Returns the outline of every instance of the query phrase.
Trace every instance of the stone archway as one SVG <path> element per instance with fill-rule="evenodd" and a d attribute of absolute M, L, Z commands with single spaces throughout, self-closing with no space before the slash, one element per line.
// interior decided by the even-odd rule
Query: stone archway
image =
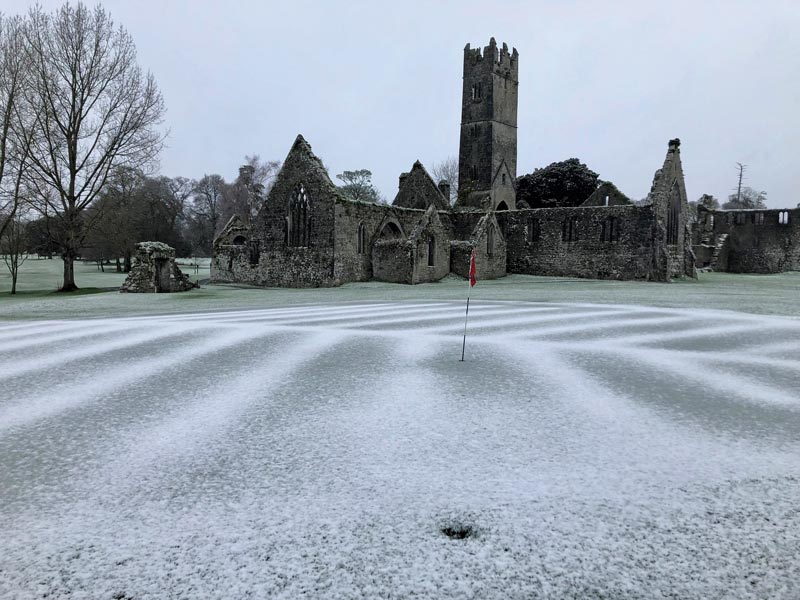
<path fill-rule="evenodd" d="M 386 240 L 401 239 L 403 235 L 402 231 L 397 223 L 393 221 L 388 221 L 383 227 L 378 237 L 379 240 Z"/>
<path fill-rule="evenodd" d="M 501 201 L 497 206 L 495 210 L 498 211 L 507 211 L 509 210 L 508 206 L 505 201 Z"/>

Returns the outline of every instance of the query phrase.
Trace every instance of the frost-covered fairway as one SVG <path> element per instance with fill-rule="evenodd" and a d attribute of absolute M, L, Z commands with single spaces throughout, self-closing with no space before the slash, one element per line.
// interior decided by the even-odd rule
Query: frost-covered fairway
<path fill-rule="evenodd" d="M 716 311 L 587 304 L 480 302 L 471 305 L 467 361 L 460 364 L 463 303 L 411 301 L 310 306 L 131 318 L 0 323 L 0 598 L 101 598 L 316 597 L 797 598 L 800 592 L 800 319 Z M 473 536 L 455 541 L 440 532 L 443 527 L 472 526 Z"/>

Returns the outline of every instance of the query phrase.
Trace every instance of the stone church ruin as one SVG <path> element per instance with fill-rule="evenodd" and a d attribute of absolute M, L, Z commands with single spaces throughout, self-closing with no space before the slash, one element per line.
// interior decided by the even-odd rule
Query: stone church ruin
<path fill-rule="evenodd" d="M 711 270 L 739 273 L 775 273 L 787 271 L 800 271 L 800 208 L 784 209 L 711 210 L 703 206 L 698 206 L 698 217 L 693 232 L 694 251 L 697 257 L 697 266 Z"/>
<path fill-rule="evenodd" d="M 182 273 L 175 262 L 175 250 L 168 245 L 160 242 L 141 242 L 136 245 L 136 252 L 133 266 L 125 281 L 121 287 L 119 292 L 144 293 L 166 293 L 186 291 L 199 286 L 190 281 L 190 277 Z"/>
<path fill-rule="evenodd" d="M 399 177 L 398 191 L 391 206 L 350 200 L 337 188 L 303 136 L 298 135 L 270 191 L 252 220 L 233 216 L 213 243 L 212 281 L 293 287 L 335 286 L 348 282 L 374 280 L 411 284 L 436 281 L 451 273 L 466 277 L 471 253 L 475 248 L 478 279 L 492 279 L 515 273 L 607 279 L 665 281 L 675 277 L 694 276 L 695 266 L 679 140 L 670 140 L 663 166 L 657 170 L 646 202 L 637 206 L 616 201 L 622 194 L 612 186 L 594 192 L 581 207 L 529 208 L 516 202 L 517 154 L 518 52 L 496 44 L 494 37 L 484 49 L 464 48 L 457 202 L 450 207 L 448 182 L 435 182 L 419 161 Z"/>

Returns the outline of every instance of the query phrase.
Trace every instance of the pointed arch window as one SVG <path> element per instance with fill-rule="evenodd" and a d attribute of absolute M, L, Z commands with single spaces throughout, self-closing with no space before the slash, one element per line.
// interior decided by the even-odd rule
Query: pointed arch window
<path fill-rule="evenodd" d="M 357 236 L 357 250 L 358 254 L 364 254 L 366 251 L 366 237 L 365 226 L 363 222 L 361 222 L 358 227 Z"/>
<path fill-rule="evenodd" d="M 681 208 L 682 208 L 680 194 L 677 184 L 674 184 L 670 192 L 667 216 L 667 243 L 671 245 L 677 244 L 679 239 Z"/>
<path fill-rule="evenodd" d="M 431 235 L 428 240 L 428 249 L 427 266 L 431 267 L 435 266 L 435 255 L 436 245 L 434 236 Z"/>
<path fill-rule="evenodd" d="M 306 191 L 303 185 L 299 184 L 294 190 L 290 199 L 288 208 L 287 225 L 287 245 L 291 247 L 305 247 L 309 246 L 311 225 L 310 202 Z"/>
<path fill-rule="evenodd" d="M 494 227 L 490 226 L 487 230 L 487 256 L 491 258 L 494 256 Z"/>

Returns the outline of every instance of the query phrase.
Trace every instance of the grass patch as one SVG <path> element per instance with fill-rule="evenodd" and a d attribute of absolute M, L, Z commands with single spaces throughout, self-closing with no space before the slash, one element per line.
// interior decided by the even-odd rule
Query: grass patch
<path fill-rule="evenodd" d="M 451 275 L 439 282 L 412 286 L 372 281 L 353 283 L 334 288 L 262 288 L 240 285 L 204 284 L 198 289 L 172 294 L 119 294 L 117 290 L 127 276 L 123 273 L 98 271 L 94 263 L 76 262 L 76 282 L 80 289 L 71 293 L 54 293 L 61 281 L 62 261 L 29 259 L 23 266 L 16 296 L 10 296 L 10 278 L 7 272 L 0 273 L 0 319 L 40 319 L 109 317 L 203 311 L 267 308 L 305 304 L 456 300 L 465 300 L 466 291 L 463 279 Z M 680 308 L 719 309 L 762 314 L 800 316 L 800 271 L 773 275 L 743 275 L 723 273 L 702 273 L 698 280 L 680 280 L 669 284 L 635 281 L 615 281 L 512 275 L 497 280 L 480 281 L 470 294 L 474 301 L 486 300 L 631 305 Z M 204 259 L 197 274 L 187 268 L 193 281 L 208 280 L 208 259 Z"/>

